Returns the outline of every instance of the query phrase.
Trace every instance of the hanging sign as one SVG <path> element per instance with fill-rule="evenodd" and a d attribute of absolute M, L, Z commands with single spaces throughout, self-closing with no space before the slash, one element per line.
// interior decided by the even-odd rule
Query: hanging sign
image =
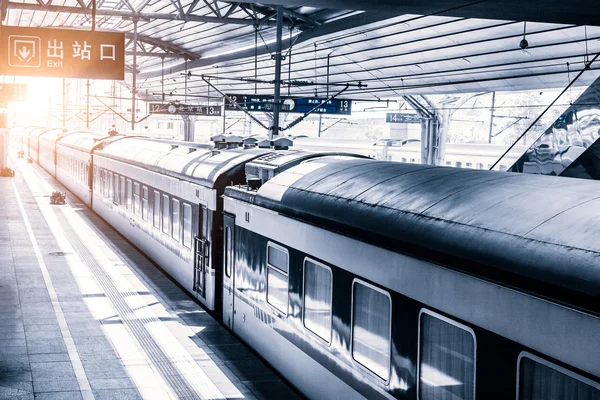
<path fill-rule="evenodd" d="M 152 114 L 181 115 L 208 116 L 221 116 L 221 106 L 209 106 L 189 105 L 178 103 L 149 103 L 149 113 Z"/>
<path fill-rule="evenodd" d="M 240 107 L 246 111 L 273 111 L 274 97 L 269 95 L 255 95 L 233 94 L 226 94 Z M 279 109 L 283 112 L 298 113 L 306 113 L 312 110 L 327 99 L 325 98 L 304 97 L 306 98 L 283 96 L 281 98 L 282 103 Z M 324 114 L 338 114 L 351 115 L 351 109 L 352 101 L 348 99 L 331 99 L 321 106 L 317 108 L 314 112 Z M 225 109 L 229 111 L 236 111 L 240 109 L 226 99 Z"/>
<path fill-rule="evenodd" d="M 0 102 L 17 101 L 25 101 L 27 98 L 27 84 L 0 83 Z"/>
<path fill-rule="evenodd" d="M 417 114 L 412 114 L 392 113 L 386 113 L 386 123 L 410 123 L 417 124 L 422 122 L 422 118 Z"/>
<path fill-rule="evenodd" d="M 55 77 L 93 79 L 100 79 L 123 80 L 125 68 L 125 34 L 120 32 L 106 32 L 43 28 L 8 27 L 2 26 L 0 32 L 0 75 Z"/>

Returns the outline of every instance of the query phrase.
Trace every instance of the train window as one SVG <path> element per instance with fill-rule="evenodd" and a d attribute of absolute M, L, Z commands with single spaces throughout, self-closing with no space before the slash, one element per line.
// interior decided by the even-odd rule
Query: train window
<path fill-rule="evenodd" d="M 148 189 L 145 185 L 142 188 L 142 219 L 146 221 L 148 220 Z"/>
<path fill-rule="evenodd" d="M 120 191 L 119 190 L 119 175 L 115 173 L 114 176 L 114 189 L 113 200 L 115 204 L 118 204 L 119 200 Z"/>
<path fill-rule="evenodd" d="M 484 164 L 482 163 L 477 163 L 477 169 L 481 169 L 480 170 L 484 169 Z"/>
<path fill-rule="evenodd" d="M 179 200 L 173 198 L 172 203 L 172 230 L 171 234 L 172 238 L 179 242 L 180 238 L 180 204 Z"/>
<path fill-rule="evenodd" d="M 332 272 L 330 268 L 326 266 L 309 259 L 305 259 L 304 266 L 304 289 L 303 304 L 304 326 L 330 344 L 331 338 L 332 314 Z"/>
<path fill-rule="evenodd" d="M 125 203 L 125 194 L 126 190 L 125 183 L 125 179 L 122 175 L 120 178 L 120 190 L 119 203 L 122 207 Z"/>
<path fill-rule="evenodd" d="M 288 271 L 289 255 L 287 249 L 269 242 L 267 245 L 267 302 L 280 311 L 287 314 L 288 306 Z"/>
<path fill-rule="evenodd" d="M 192 207 L 188 204 L 184 203 L 183 206 L 183 245 L 191 250 L 192 244 Z"/>
<path fill-rule="evenodd" d="M 503 172 L 507 171 L 507 166 L 505 165 L 500 165 L 499 170 Z"/>
<path fill-rule="evenodd" d="M 462 162 L 458 161 L 455 163 L 455 166 L 458 168 L 462 168 Z"/>
<path fill-rule="evenodd" d="M 406 163 L 407 162 L 407 158 L 406 157 L 402 157 L 401 160 L 401 162 Z"/>
<path fill-rule="evenodd" d="M 518 362 L 517 387 L 518 387 L 518 400 L 600 400 L 600 384 L 592 381 L 570 371 L 524 351 L 519 357 Z"/>
<path fill-rule="evenodd" d="M 424 400 L 446 398 L 465 400 L 475 400 L 476 343 L 474 332 L 469 328 L 436 313 L 423 309 L 420 314 L 419 337 L 419 399 Z"/>
<path fill-rule="evenodd" d="M 391 319 L 391 299 L 389 294 L 369 284 L 359 281 L 354 281 L 352 291 L 352 355 L 355 360 L 375 374 L 386 381 L 389 379 L 390 361 Z"/>
<path fill-rule="evenodd" d="M 161 200 L 160 194 L 158 191 L 154 191 L 154 196 L 153 201 L 154 199 L 153 214 L 153 219 L 154 227 L 160 229 L 160 198 Z"/>
<path fill-rule="evenodd" d="M 451 166 L 452 164 L 452 162 L 450 161 L 446 161 L 445 164 L 447 166 Z"/>
<path fill-rule="evenodd" d="M 471 162 L 467 162 L 466 165 L 467 168 L 472 168 L 472 163 Z"/>
<path fill-rule="evenodd" d="M 140 185 L 138 182 L 134 182 L 133 185 L 134 188 L 133 193 L 133 201 L 134 199 L 133 208 L 133 213 L 137 215 L 140 215 Z"/>
<path fill-rule="evenodd" d="M 225 239 L 224 243 L 225 243 L 224 255 L 225 273 L 228 278 L 231 278 L 232 268 L 232 253 L 231 255 L 232 245 L 231 229 L 228 225 L 225 228 Z"/>
<path fill-rule="evenodd" d="M 89 185 L 89 165 L 86 164 L 85 167 L 84 171 L 85 175 L 84 182 L 85 180 L 86 185 Z"/>
<path fill-rule="evenodd" d="M 169 209 L 170 209 L 169 196 L 167 195 L 163 195 L 163 200 L 162 215 L 163 219 L 162 224 L 162 229 L 165 234 L 169 234 L 169 218 L 170 214 Z"/>
<path fill-rule="evenodd" d="M 131 210 L 132 208 L 132 200 L 133 184 L 131 180 L 129 179 L 127 179 L 126 206 L 127 210 Z"/>

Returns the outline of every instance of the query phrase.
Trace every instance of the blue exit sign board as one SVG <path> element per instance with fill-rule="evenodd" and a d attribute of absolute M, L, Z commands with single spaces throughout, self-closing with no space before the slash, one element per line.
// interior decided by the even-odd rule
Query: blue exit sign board
<path fill-rule="evenodd" d="M 125 34 L 120 32 L 107 32 L 43 28 L 31 28 L 2 26 L 0 34 L 0 75 L 31 76 L 123 80 L 125 69 Z"/>

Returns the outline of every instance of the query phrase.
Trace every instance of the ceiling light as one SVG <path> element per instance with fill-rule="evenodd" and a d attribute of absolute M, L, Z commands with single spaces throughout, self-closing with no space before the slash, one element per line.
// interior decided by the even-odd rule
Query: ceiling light
<path fill-rule="evenodd" d="M 406 22 L 403 22 L 400 24 L 410 28 L 410 24 Z"/>
<path fill-rule="evenodd" d="M 468 64 L 472 64 L 471 63 L 467 58 L 462 58 L 463 61 Z"/>
<path fill-rule="evenodd" d="M 423 70 L 422 67 L 417 64 L 414 66 L 421 71 Z"/>
<path fill-rule="evenodd" d="M 523 49 L 522 51 L 526 56 L 531 57 L 531 55 L 527 50 Z"/>

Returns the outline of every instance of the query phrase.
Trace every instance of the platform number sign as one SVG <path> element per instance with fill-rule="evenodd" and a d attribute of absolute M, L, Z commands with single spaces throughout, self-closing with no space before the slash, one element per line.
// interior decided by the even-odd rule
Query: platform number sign
<path fill-rule="evenodd" d="M 395 113 L 386 113 L 386 123 L 406 123 L 417 124 L 422 122 L 422 118 L 417 114 Z"/>
<path fill-rule="evenodd" d="M 301 97 L 281 96 L 280 110 L 284 112 L 295 113 L 306 113 L 310 112 L 324 114 L 343 114 L 347 115 L 351 114 L 352 101 L 349 99 L 333 99 L 310 97 Z M 233 94 L 227 94 L 225 106 L 225 110 L 230 111 L 237 111 L 242 110 L 252 112 L 258 112 L 273 111 L 274 107 L 274 97 L 270 95 L 255 95 Z"/>
<path fill-rule="evenodd" d="M 186 115 L 214 117 L 221 116 L 221 106 L 217 106 L 211 105 L 207 106 L 195 105 L 189 105 L 178 103 L 149 103 L 149 114 L 176 115 Z"/>

